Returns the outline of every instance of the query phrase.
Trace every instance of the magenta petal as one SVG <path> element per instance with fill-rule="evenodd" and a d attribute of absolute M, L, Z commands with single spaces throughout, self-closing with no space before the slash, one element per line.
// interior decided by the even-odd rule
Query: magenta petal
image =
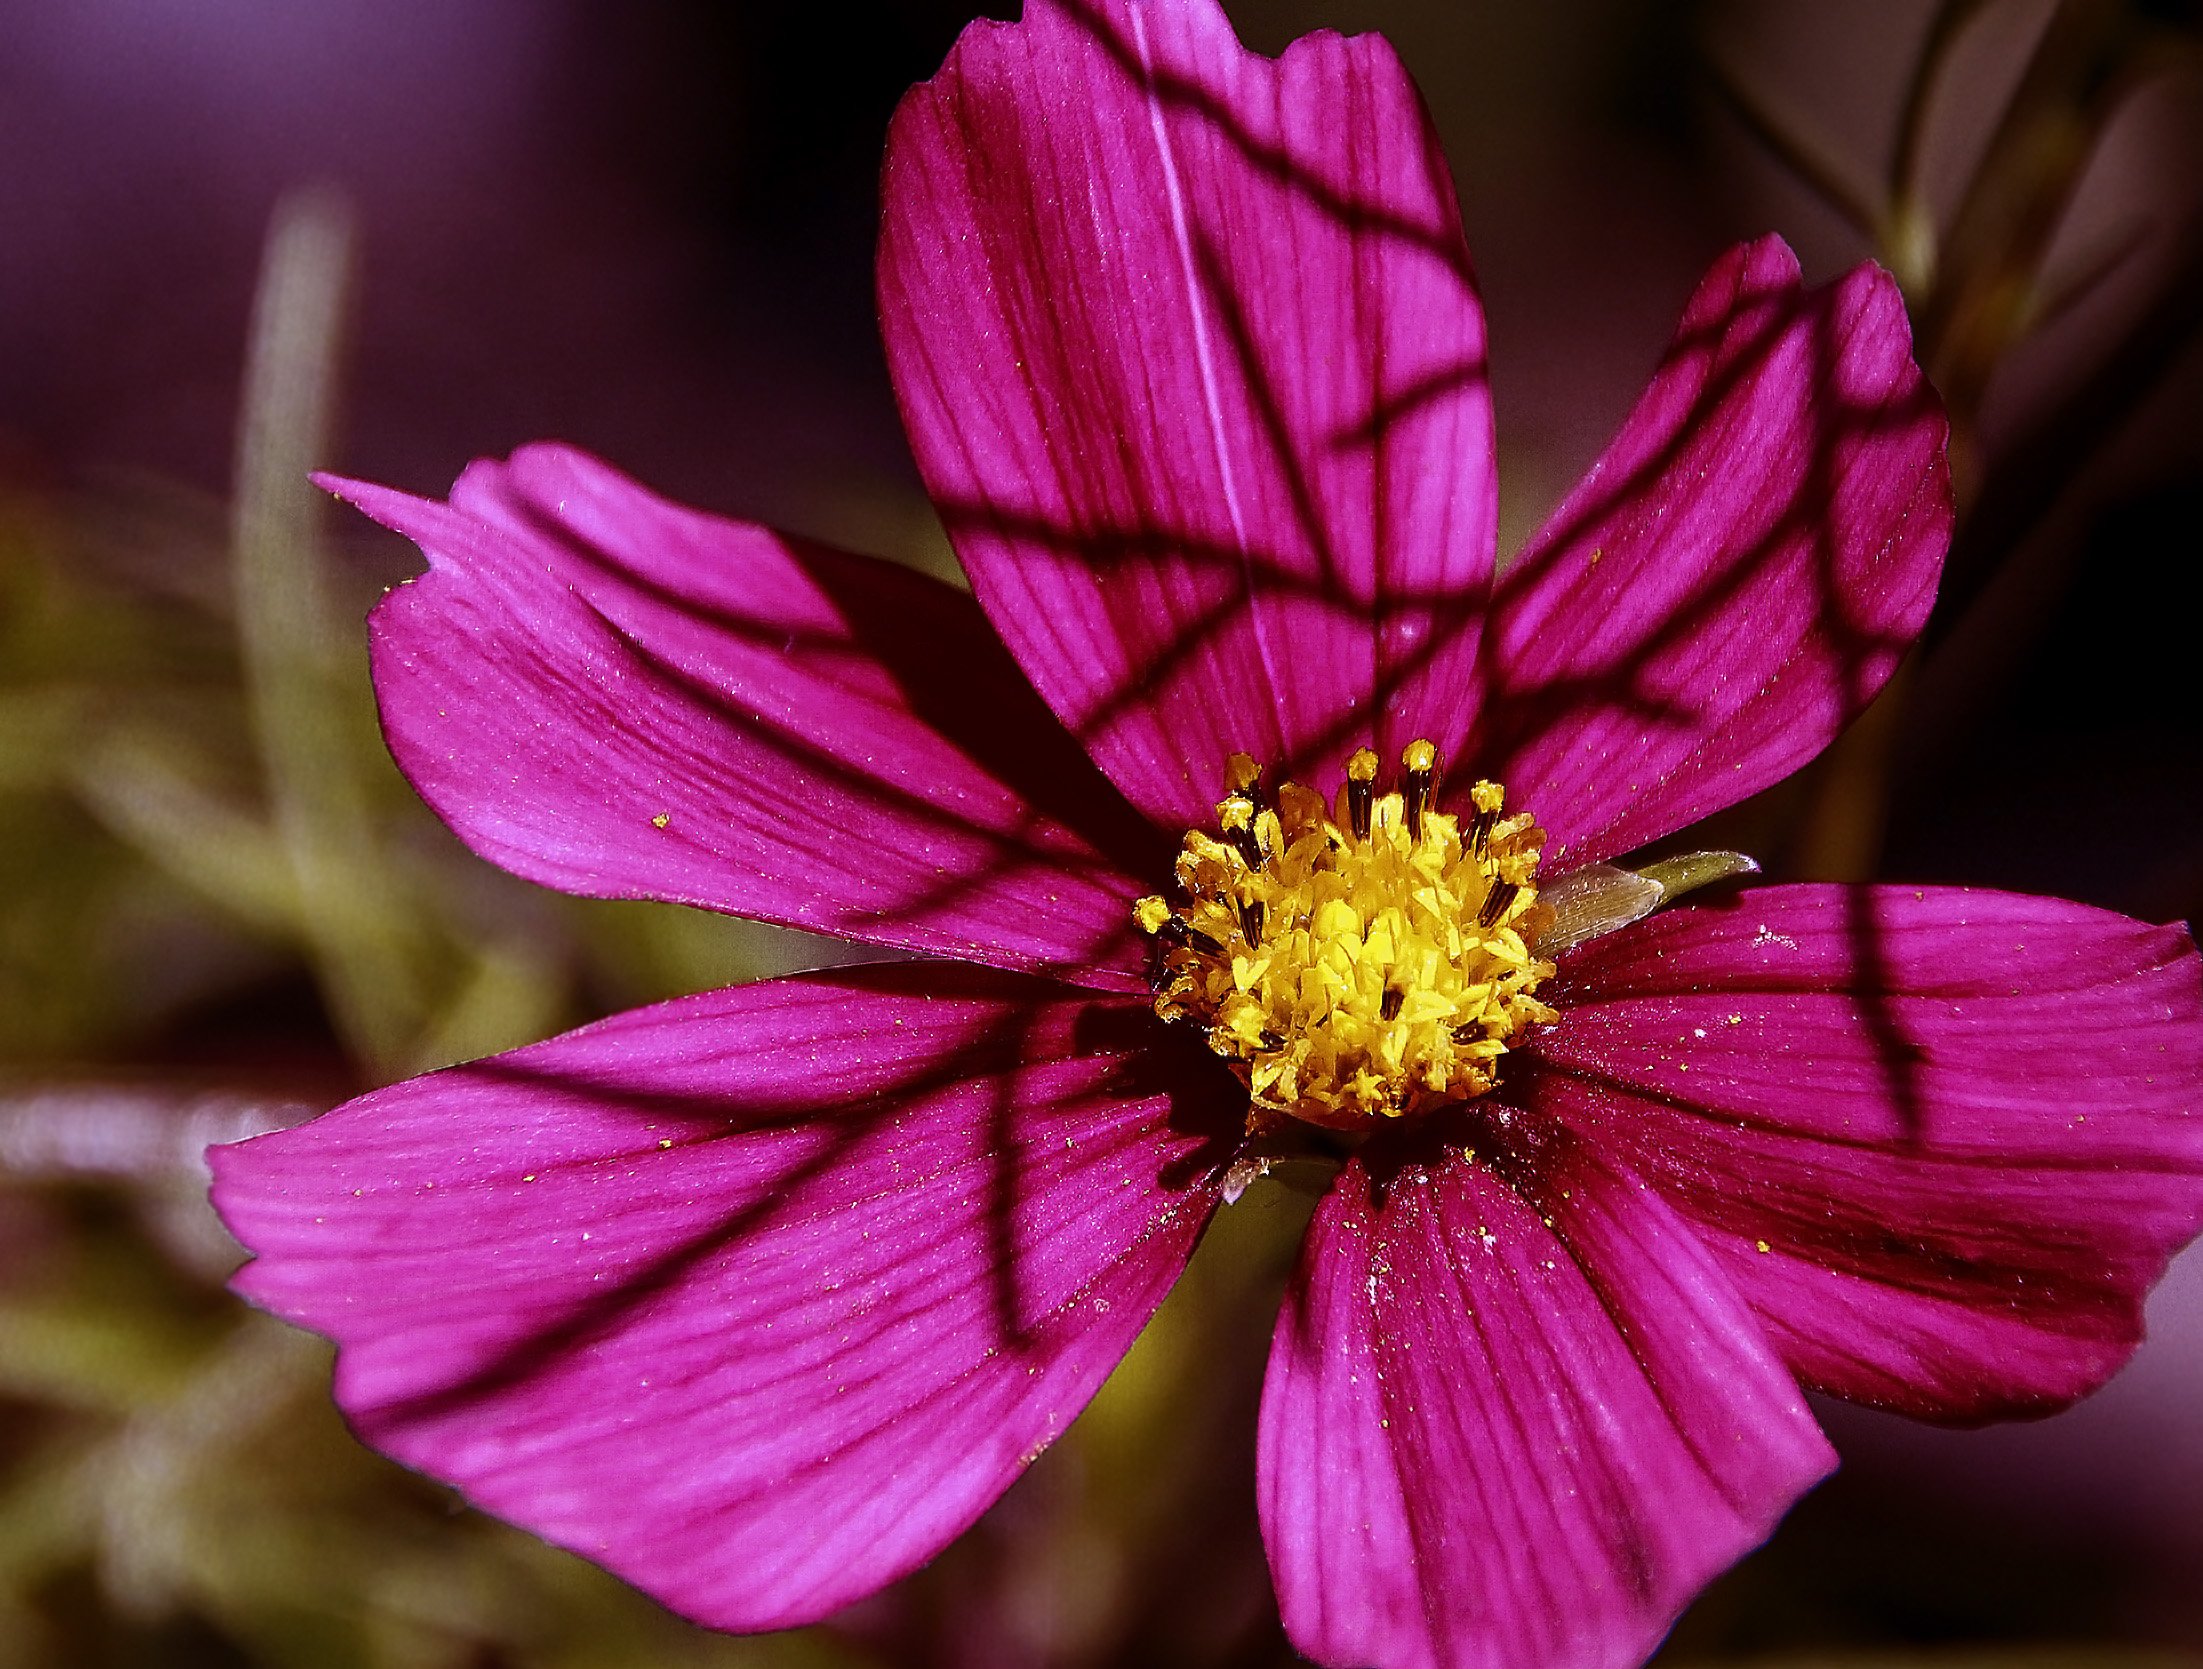
<path fill-rule="evenodd" d="M 1694 1223 L 1800 1375 L 1817 1388 L 1927 1417 L 1969 1420 L 2053 1407 L 2095 1387 L 2122 1363 L 2142 1334 L 2142 1299 L 2175 1251 L 2203 1228 L 2203 984 L 2188 936 L 2073 903 L 1959 889 L 1799 887 L 1754 890 L 1729 909 L 1681 907 L 1588 946 L 1564 967 L 1563 1024 L 1538 1043 L 1537 1106 L 1628 1161 Z"/>
<path fill-rule="evenodd" d="M 1214 1206 L 1220 1148 L 1207 1131 L 1233 1118 L 1144 1052 L 1157 1030 L 1145 1007 L 978 969 L 896 964 L 774 981 L 640 1010 L 531 1048 L 378 1091 L 300 1128 L 214 1152 L 217 1207 L 256 1258 L 236 1279 L 246 1297 L 339 1343 L 338 1399 L 366 1441 L 464 1490 L 483 1507 L 601 1562 L 683 1613 L 720 1627 L 755 1630 L 810 1621 L 915 1568 L 969 1524 L 1075 1416 L 1169 1288 Z"/>
<path fill-rule="evenodd" d="M 1128 907 L 1143 889 L 1049 809 L 1127 850 L 1147 834 L 1034 699 L 967 597 L 921 575 L 669 505 L 592 458 L 542 445 L 469 470 L 445 505 L 358 483 L 330 483 L 349 500 L 422 545 L 431 569 L 380 603 L 371 622 L 377 688 L 391 750 L 418 791 L 477 853 L 533 881 L 592 896 L 658 898 L 730 911 L 863 941 L 1038 970 L 1113 989 L 1144 983 Z"/>
<path fill-rule="evenodd" d="M 1296 1645 L 1323 1664 L 1506 1669 L 1635 1669 L 1702 1584 L 1765 1536 L 1788 1505 L 1833 1466 L 1833 1456 L 1752 1317 L 1688 1229 L 1642 1186 L 1562 1136 L 1507 1178 L 1462 1153 L 1385 1172 L 1381 1193 L 1363 1159 L 1350 1162 L 1318 1210 L 1273 1341 L 1260 1436 L 1263 1524 L 1285 1619 Z"/>
<path fill-rule="evenodd" d="M 1914 363 L 1903 301 L 1887 273 L 1863 266 L 1825 289 L 1802 290 L 1795 256 L 1774 237 L 1727 254 L 1704 279 L 1653 382 L 1603 457 L 1497 586 L 1482 667 L 1485 709 L 1472 753 L 1478 772 L 1502 781 L 1550 832 L 1549 859 L 1595 859 L 1635 848 L 1780 779 L 1817 754 L 1881 686 L 1927 618 L 1952 525 L 1942 409 Z"/>
<path fill-rule="evenodd" d="M 921 468 L 986 609 L 1041 692 L 1133 802 L 1165 826 L 1207 821 L 1233 749 L 1323 779 L 1363 740 L 1392 750 L 1423 732 L 1455 751 L 1491 567 L 1495 497 L 1484 335 L 1448 169 L 1412 85 L 1385 41 L 1314 34 L 1274 61 L 1242 49 L 1214 0 L 1029 0 L 1021 24 L 973 24 L 938 75 L 905 99 L 889 139 L 878 285 L 889 359 Z"/>

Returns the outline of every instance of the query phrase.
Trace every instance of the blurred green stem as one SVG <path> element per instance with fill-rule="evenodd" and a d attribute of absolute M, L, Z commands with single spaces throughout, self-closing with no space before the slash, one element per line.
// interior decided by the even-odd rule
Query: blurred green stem
<path fill-rule="evenodd" d="M 1879 242 L 1885 214 L 1870 192 L 1856 180 L 1834 150 L 1807 131 L 1803 123 L 1768 96 L 1754 77 L 1730 61 L 1725 52 L 1709 39 L 1700 52 L 1712 85 L 1742 126 L 1782 164 L 1863 236 Z"/>
<path fill-rule="evenodd" d="M 304 191 L 281 200 L 271 222 L 255 309 L 237 450 L 233 534 L 234 581 L 248 701 L 265 770 L 274 825 L 295 877 L 304 931 L 329 1010 L 348 1047 L 380 1076 L 393 1075 L 406 1061 L 422 1004 L 401 937 L 399 900 L 373 834 L 368 797 L 347 734 L 339 639 L 318 523 L 321 497 L 307 477 L 328 458 L 353 238 L 349 209 L 331 194 Z"/>
<path fill-rule="evenodd" d="M 1998 364 L 2045 315 L 2042 263 L 2109 117 L 2153 37 L 2134 7 L 2123 0 L 2057 0 L 1947 229 L 1938 232 L 1926 201 L 1922 161 L 1932 94 L 1955 42 L 1982 7 L 1982 0 L 1946 0 L 1938 6 L 1905 92 L 1892 159 L 1879 205 L 1859 195 L 1834 164 L 1791 136 L 1791 125 L 1770 101 L 1716 68 L 1724 92 L 1762 142 L 1869 234 L 1904 286 L 1915 322 L 1916 351 L 1949 410 L 1953 489 L 1963 519 L 1982 488 L 1975 436 L 1981 402 Z M 1902 733 L 1916 651 L 1872 705 L 1817 764 L 1804 818 L 1792 843 L 1793 868 L 1818 879 L 1864 880 L 1877 870 L 1886 829 L 1890 772 Z M 2090 283 L 2118 261 L 2115 253 L 2089 264 Z"/>
<path fill-rule="evenodd" d="M 1942 239 L 1941 280 L 1915 303 L 1919 355 L 1949 407 L 1960 439 L 1970 438 L 1982 395 L 1996 366 L 2034 320 L 2041 263 L 2126 78 L 2124 70 L 2142 40 L 2137 18 L 2122 0 L 2062 0 L 2051 15 Z"/>
<path fill-rule="evenodd" d="M 1929 108 L 1951 50 L 1968 24 L 1982 11 L 1987 0 L 1943 0 L 1936 9 L 1905 89 L 1885 189 L 1885 212 L 1881 242 L 1886 261 L 1915 305 L 1932 292 L 1940 265 L 1939 236 L 1927 197 L 1922 168 Z"/>

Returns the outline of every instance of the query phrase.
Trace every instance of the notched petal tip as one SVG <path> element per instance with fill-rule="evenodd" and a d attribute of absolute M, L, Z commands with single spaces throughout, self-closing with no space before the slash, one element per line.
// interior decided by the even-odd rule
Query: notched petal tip
<path fill-rule="evenodd" d="M 1123 872 L 1156 838 L 1095 774 L 1025 685 L 969 597 L 918 573 L 673 505 L 581 452 L 540 445 L 468 467 L 447 504 L 345 480 L 344 496 L 424 549 L 430 576 L 385 595 L 370 620 L 374 676 L 387 740 L 408 780 L 478 854 L 533 881 L 589 896 L 660 898 L 868 942 L 1057 974 L 1100 989 L 1139 989 L 1145 976 L 1123 909 L 1139 889 Z"/>
<path fill-rule="evenodd" d="M 1741 911 L 1674 910 L 1580 951 L 1565 1024 L 1541 1039 L 1536 1098 L 1541 1112 L 1628 1160 L 1694 1224 L 1807 1385 L 1855 1400 L 1953 1424 L 2047 1412 L 2101 1385 L 2141 1339 L 2144 1297 L 2203 1221 L 2203 967 L 2186 935 L 2063 901 L 1951 888 L 1779 886 L 1751 890 Z"/>
<path fill-rule="evenodd" d="M 891 369 L 921 471 L 982 602 L 1042 694 L 1133 801 L 1165 828 L 1202 822 L 1218 762 L 1242 746 L 1301 775 L 1330 776 L 1361 731 L 1388 749 L 1460 713 L 1490 572 L 1496 507 L 1483 329 L 1449 177 L 1419 99 L 1391 52 L 1372 38 L 1304 37 L 1275 62 L 1245 49 L 1210 0 L 1164 5 L 1104 3 L 1030 6 L 1023 23 L 969 28 L 937 78 L 909 95 L 896 115 L 885 178 L 878 296 Z"/>
<path fill-rule="evenodd" d="M 1602 858 L 1646 844 L 1786 775 L 1816 754 L 1883 685 L 1927 619 L 1951 533 L 1946 416 L 1915 361 L 1902 298 L 1880 270 L 1862 266 L 1831 285 L 1807 289 L 1789 247 L 1773 237 L 1728 252 L 1696 290 L 1652 383 L 1612 443 L 1497 586 L 1482 671 L 1492 692 L 1476 743 L 1478 757 L 1537 808 L 1557 862 Z"/>
<path fill-rule="evenodd" d="M 297 1129 L 224 1151 L 217 1163 L 219 1209 L 254 1258 L 235 1283 L 253 1301 L 338 1341 L 338 1397 L 362 1438 L 510 1520 L 599 1561 L 683 1614 L 734 1631 L 808 1623 L 916 1567 L 964 1529 L 1075 1416 L 1163 1297 L 1214 1207 L 1223 1151 L 1207 1089 L 1166 1069 L 1127 1072 L 1124 1047 L 1141 1007 L 1003 974 L 904 963 L 775 981 L 640 1010 L 529 1049 L 386 1088 Z"/>

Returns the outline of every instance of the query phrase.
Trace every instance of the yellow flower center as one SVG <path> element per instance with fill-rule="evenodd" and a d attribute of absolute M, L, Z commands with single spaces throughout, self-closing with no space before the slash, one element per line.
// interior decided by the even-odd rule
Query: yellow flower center
<path fill-rule="evenodd" d="M 1477 781 L 1458 815 L 1435 810 L 1436 749 L 1422 740 L 1406 749 L 1398 789 L 1377 793 L 1377 756 L 1365 748 L 1352 758 L 1334 802 L 1289 781 L 1267 794 L 1254 760 L 1233 755 L 1215 834 L 1189 830 L 1175 866 L 1177 900 L 1142 898 L 1134 916 L 1157 945 L 1155 1010 L 1164 1020 L 1199 1025 L 1250 1091 L 1252 1130 L 1285 1115 L 1334 1129 L 1356 1129 L 1479 1096 L 1492 1088 L 1497 1061 L 1524 1028 L 1559 1018 L 1533 994 L 1555 970 L 1533 950 L 1551 917 L 1533 883 L 1544 836 L 1527 813 L 1505 816 L 1500 785 Z"/>

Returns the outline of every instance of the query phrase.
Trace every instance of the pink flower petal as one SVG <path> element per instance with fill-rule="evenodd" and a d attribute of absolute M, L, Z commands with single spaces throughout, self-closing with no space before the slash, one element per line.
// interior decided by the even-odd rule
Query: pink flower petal
<path fill-rule="evenodd" d="M 531 1048 L 378 1091 L 300 1128 L 214 1152 L 217 1207 L 256 1257 L 235 1283 L 253 1301 L 338 1341 L 337 1397 L 363 1438 L 511 1520 L 600 1562 L 688 1616 L 731 1630 L 779 1627 L 817 1618 L 918 1566 L 968 1525 L 1075 1416 L 1165 1294 L 1212 1210 L 1233 1116 L 1205 1098 L 1208 1078 L 1147 1052 L 1157 1027 L 1144 1007 L 976 968 L 891 964 L 769 982 L 640 1010 Z"/>
<path fill-rule="evenodd" d="M 2122 1363 L 2142 1335 L 2142 1299 L 2175 1251 L 2203 1227 L 2203 999 L 2195 950 L 2181 928 L 2155 928 L 2079 904 L 1958 889 L 1799 887 L 1754 890 L 1730 908 L 1679 907 L 1583 949 L 1567 966 L 1562 1025 L 1538 1043 L 1537 1105 L 1631 1163 L 1694 1223 L 1804 1380 L 1822 1390 L 1928 1417 L 1974 1419 L 2053 1408 L 2097 1386 Z"/>
<path fill-rule="evenodd" d="M 1727 254 L 1704 279 L 1652 384 L 1604 456 L 1497 586 L 1482 667 L 1485 709 L 1470 756 L 1549 829 L 1549 859 L 1591 860 L 1630 850 L 1778 780 L 1818 753 L 1881 686 L 1926 620 L 1951 529 L 1944 414 L 1914 363 L 1902 298 L 1885 272 L 1864 266 L 1824 290 L 1802 290 L 1795 256 L 1773 237 Z"/>
<path fill-rule="evenodd" d="M 1326 781 L 1350 749 L 1373 737 L 1390 752 L 1425 731 L 1454 751 L 1490 572 L 1495 498 L 1484 335 L 1448 169 L 1412 85 L 1384 40 L 1315 34 L 1273 61 L 1242 49 L 1215 0 L 1029 0 L 1021 24 L 973 24 L 938 75 L 907 98 L 890 133 L 878 285 L 889 357 L 920 465 L 988 612 L 1036 686 L 1134 802 L 1166 827 L 1207 821 L 1233 749 Z"/>
<path fill-rule="evenodd" d="M 1462 1154 L 1397 1168 L 1378 1191 L 1363 1158 L 1350 1162 L 1318 1210 L 1275 1337 L 1262 1412 L 1260 1455 L 1264 1530 L 1287 1627 L 1299 1648 L 1323 1664 L 1455 1669 L 1635 1669 L 1704 1581 L 1763 1539 L 1784 1509 L 1834 1463 L 1797 1390 L 1713 1261 L 1660 1199 L 1563 1136 L 1507 1176 Z"/>
<path fill-rule="evenodd" d="M 469 469 L 448 506 L 357 483 L 330 486 L 424 548 L 431 569 L 381 602 L 371 621 L 377 687 L 390 749 L 419 792 L 478 854 L 532 880 L 584 895 L 669 899 L 904 949 L 943 953 L 1126 990 L 1145 984 L 1128 908 L 1145 888 L 1092 841 L 1133 865 L 1153 838 L 1036 702 L 968 599 L 920 574 L 671 506 L 600 463 L 565 448 L 539 447 Z M 1159 873 L 1167 850 L 1140 865 Z"/>

